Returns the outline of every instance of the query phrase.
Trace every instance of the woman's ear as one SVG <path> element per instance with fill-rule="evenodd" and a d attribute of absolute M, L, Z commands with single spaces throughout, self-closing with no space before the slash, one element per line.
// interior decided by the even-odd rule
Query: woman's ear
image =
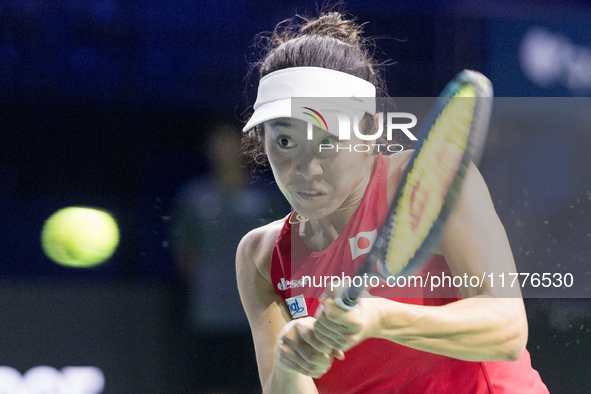
<path fill-rule="evenodd" d="M 374 123 L 375 130 L 379 129 L 380 124 L 380 120 L 379 113 L 377 113 L 373 115 Z"/>

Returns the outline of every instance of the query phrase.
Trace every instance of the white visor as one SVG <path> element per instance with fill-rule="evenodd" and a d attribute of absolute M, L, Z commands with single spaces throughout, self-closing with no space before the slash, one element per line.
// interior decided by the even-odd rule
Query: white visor
<path fill-rule="evenodd" d="M 375 100 L 376 92 L 375 86 L 371 83 L 358 77 L 343 72 L 317 67 L 295 67 L 275 71 L 265 76 L 260 80 L 257 97 L 254 107 L 255 112 L 243 129 L 243 133 L 257 125 L 269 120 L 280 118 L 295 118 L 310 122 L 310 117 L 298 111 L 292 111 L 292 98 L 324 98 L 323 102 L 327 102 L 326 98 L 349 98 L 350 100 L 338 100 L 339 106 L 355 114 L 360 114 L 364 113 L 375 114 L 376 108 Z"/>

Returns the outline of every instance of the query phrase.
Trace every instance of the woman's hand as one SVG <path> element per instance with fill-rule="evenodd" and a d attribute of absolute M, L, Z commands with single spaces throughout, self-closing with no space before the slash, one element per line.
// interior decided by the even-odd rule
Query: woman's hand
<path fill-rule="evenodd" d="M 315 378 L 319 378 L 328 371 L 332 364 L 334 357 L 341 359 L 345 358 L 342 351 L 336 350 L 320 341 L 314 334 L 314 328 L 316 319 L 312 317 L 306 317 L 289 321 L 280 333 L 277 340 L 277 344 L 275 348 L 275 361 L 281 368 Z"/>
<path fill-rule="evenodd" d="M 375 298 L 360 298 L 359 303 L 352 309 L 348 311 L 338 307 L 333 297 L 325 297 L 316 312 L 316 322 L 314 325 L 314 335 L 317 340 L 322 346 L 329 347 L 342 351 L 346 351 L 366 339 L 375 336 L 378 330 L 379 318 L 379 314 L 376 308 Z"/>

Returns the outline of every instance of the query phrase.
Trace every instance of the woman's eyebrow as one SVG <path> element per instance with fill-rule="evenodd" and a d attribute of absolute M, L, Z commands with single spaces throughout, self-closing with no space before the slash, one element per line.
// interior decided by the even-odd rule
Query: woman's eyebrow
<path fill-rule="evenodd" d="M 291 127 L 291 122 L 288 120 L 278 119 L 280 120 L 273 120 L 269 122 L 269 126 L 272 128 L 281 127 Z"/>

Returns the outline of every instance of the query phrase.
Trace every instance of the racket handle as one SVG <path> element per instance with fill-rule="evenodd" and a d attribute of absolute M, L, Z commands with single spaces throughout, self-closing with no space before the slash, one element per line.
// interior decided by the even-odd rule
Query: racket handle
<path fill-rule="evenodd" d="M 365 277 L 365 275 L 376 271 L 374 267 L 377 261 L 380 259 L 381 251 L 387 247 L 388 243 L 388 239 L 390 232 L 383 232 L 379 234 L 369 254 L 363 262 L 356 275 L 359 277 Z M 362 292 L 365 290 L 364 280 L 360 285 L 356 286 L 354 281 L 352 281 L 351 286 L 341 290 L 339 295 L 335 299 L 335 303 L 341 308 L 345 310 L 350 310 L 356 306 L 360 297 Z"/>
<path fill-rule="evenodd" d="M 344 289 L 340 295 L 335 298 L 335 303 L 341 308 L 345 310 L 350 310 L 354 308 L 357 304 L 360 296 L 364 289 L 364 287 L 362 286 L 357 287 L 354 286 Z"/>

